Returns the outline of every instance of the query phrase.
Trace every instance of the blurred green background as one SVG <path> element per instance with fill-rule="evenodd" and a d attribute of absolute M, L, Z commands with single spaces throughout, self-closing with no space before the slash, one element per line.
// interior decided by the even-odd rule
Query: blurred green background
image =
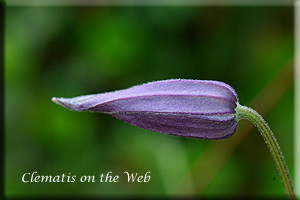
<path fill-rule="evenodd" d="M 5 192 L 6 196 L 41 195 L 90 195 L 94 196 L 135 195 L 174 196 L 178 195 L 205 196 L 279 196 L 285 194 L 272 157 L 259 133 L 250 122 L 240 122 L 236 133 L 230 139 L 219 141 L 210 141 L 176 137 L 144 130 L 125 123 L 105 114 L 72 112 L 51 102 L 52 97 L 67 97 L 118 90 L 146 82 L 173 78 L 204 79 L 218 80 L 228 83 L 237 91 L 241 103 L 252 106 L 265 117 L 278 140 L 292 176 L 294 171 L 293 164 L 294 97 L 293 86 L 293 7 L 140 7 L 6 7 L 5 27 Z M 35 172 L 41 175 L 53 175 L 70 174 L 77 176 L 75 183 L 22 183 L 22 174 Z M 95 175 L 98 181 L 100 174 L 110 172 L 121 177 L 119 183 L 80 183 L 79 178 L 83 175 Z M 147 183 L 127 183 L 123 171 L 143 174 L 151 170 L 151 180 Z M 267 92 L 263 89 L 270 83 L 273 87 Z M 254 101 L 257 97 L 265 103 Z M 248 132 L 243 127 L 253 127 Z"/>

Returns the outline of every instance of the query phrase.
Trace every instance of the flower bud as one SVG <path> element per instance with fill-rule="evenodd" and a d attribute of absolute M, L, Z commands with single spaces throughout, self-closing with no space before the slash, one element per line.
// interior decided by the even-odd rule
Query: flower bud
<path fill-rule="evenodd" d="M 106 113 L 111 115 L 130 124 L 149 130 L 178 136 L 199 138 L 206 139 L 224 139 L 229 137 L 235 132 L 237 125 L 235 111 L 238 101 L 237 95 L 233 88 L 223 82 L 213 81 L 174 79 L 169 80 L 157 81 L 132 87 L 127 89 L 99 94 L 87 95 L 71 98 L 52 98 L 52 101 L 75 111 L 90 111 Z"/>

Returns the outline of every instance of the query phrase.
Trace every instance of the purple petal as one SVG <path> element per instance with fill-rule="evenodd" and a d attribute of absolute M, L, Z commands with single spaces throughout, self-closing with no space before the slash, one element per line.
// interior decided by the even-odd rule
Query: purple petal
<path fill-rule="evenodd" d="M 223 139 L 229 137 L 235 132 L 237 125 L 235 118 L 235 110 L 238 100 L 237 95 L 232 87 L 224 83 L 216 81 L 188 80 L 181 79 L 160 81 L 145 84 L 118 91 L 92 95 L 88 95 L 71 98 L 52 98 L 54 102 L 76 111 L 82 111 L 86 110 L 106 113 L 110 114 L 119 119 L 134 125 L 148 130 L 180 136 L 210 139 Z"/>

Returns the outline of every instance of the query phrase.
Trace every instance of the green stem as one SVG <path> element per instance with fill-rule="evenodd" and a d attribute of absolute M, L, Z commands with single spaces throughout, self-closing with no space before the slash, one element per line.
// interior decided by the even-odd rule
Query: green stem
<path fill-rule="evenodd" d="M 271 153 L 276 165 L 277 169 L 282 180 L 283 185 L 288 198 L 292 199 L 296 199 L 296 197 L 291 180 L 286 163 L 282 154 L 278 143 L 270 128 L 266 122 L 259 113 L 258 113 L 254 110 L 248 107 L 237 104 L 236 113 L 236 120 L 238 121 L 241 119 L 247 119 L 251 121 L 259 130 L 265 141 Z"/>

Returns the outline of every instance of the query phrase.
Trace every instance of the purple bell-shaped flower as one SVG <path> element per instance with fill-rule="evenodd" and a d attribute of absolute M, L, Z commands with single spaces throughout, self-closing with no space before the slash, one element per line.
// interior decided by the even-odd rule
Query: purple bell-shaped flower
<path fill-rule="evenodd" d="M 71 98 L 51 98 L 54 102 L 75 111 L 90 111 L 106 113 L 133 125 L 149 130 L 178 136 L 199 138 L 206 139 L 224 139 L 230 137 L 235 131 L 237 127 L 236 113 L 236 109 L 238 101 L 237 95 L 233 88 L 223 82 L 213 81 L 174 79 L 169 80 L 157 81 L 132 87 L 127 89 L 111 92 L 99 94 L 87 95 Z"/>

